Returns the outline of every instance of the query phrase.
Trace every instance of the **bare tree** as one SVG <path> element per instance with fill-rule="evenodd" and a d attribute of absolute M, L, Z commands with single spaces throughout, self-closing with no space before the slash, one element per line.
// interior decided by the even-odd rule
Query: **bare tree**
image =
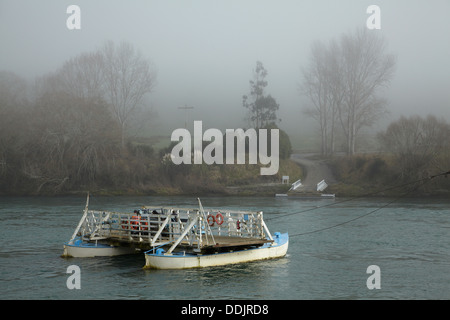
<path fill-rule="evenodd" d="M 100 51 L 103 57 L 103 74 L 105 90 L 105 97 L 112 109 L 113 113 L 121 128 L 122 146 L 125 147 L 125 132 L 127 123 L 131 115 L 140 105 L 145 94 L 150 93 L 155 84 L 156 78 L 156 74 L 149 61 L 143 58 L 141 54 L 134 49 L 129 43 L 123 42 L 117 46 L 109 40 Z"/>
<path fill-rule="evenodd" d="M 104 93 L 103 82 L 104 81 L 102 71 L 104 67 L 104 61 L 101 54 L 98 52 L 89 52 L 80 54 L 64 63 L 57 73 L 58 73 L 58 79 L 59 85 L 56 87 L 65 92 L 70 93 L 77 97 L 88 99 L 102 97 Z"/>
<path fill-rule="evenodd" d="M 377 94 L 381 88 L 388 85 L 393 75 L 395 66 L 395 56 L 386 53 L 386 41 L 376 34 L 365 29 L 359 29 L 354 33 L 342 36 L 338 42 L 332 40 L 328 46 L 318 42 L 313 44 L 312 48 L 309 68 L 303 71 L 303 79 L 302 90 L 313 104 L 313 108 L 307 109 L 306 113 L 316 119 L 320 124 L 322 136 L 322 153 L 326 154 L 334 152 L 336 122 L 338 118 L 346 140 L 346 150 L 348 154 L 354 154 L 355 150 L 356 139 L 361 128 L 372 125 L 385 111 L 386 100 L 379 98 Z"/>
<path fill-rule="evenodd" d="M 59 68 L 55 72 L 47 74 L 37 79 L 35 83 L 35 94 L 37 98 L 47 95 L 51 93 L 56 95 L 64 93 L 78 99 L 98 99 L 104 97 L 103 60 L 102 55 L 98 52 L 92 52 L 82 53 L 68 60 Z"/>
<path fill-rule="evenodd" d="M 385 53 L 387 44 L 385 40 L 376 33 L 365 29 L 359 29 L 353 34 L 343 35 L 340 42 L 342 53 L 342 69 L 341 78 L 344 83 L 345 93 L 343 102 L 339 107 L 339 116 L 347 141 L 347 154 L 354 154 L 356 138 L 361 128 L 365 126 L 371 126 L 385 111 L 386 100 L 378 97 L 376 92 L 383 87 L 389 84 L 394 72 L 396 60 L 393 55 Z"/>
<path fill-rule="evenodd" d="M 300 88 L 301 92 L 307 96 L 312 103 L 312 107 L 304 108 L 304 113 L 316 120 L 319 124 L 321 135 L 321 151 L 322 155 L 328 155 L 333 153 L 335 146 L 336 128 L 338 107 L 342 100 L 343 92 L 340 87 L 341 83 L 338 78 L 339 70 L 339 64 L 336 62 L 339 55 L 339 49 L 333 41 L 328 48 L 322 42 L 315 42 L 311 47 L 310 64 L 308 68 L 303 70 L 303 82 Z"/>
<path fill-rule="evenodd" d="M 108 110 L 108 106 L 101 98 L 83 98 L 61 91 L 50 91 L 37 98 L 33 108 L 29 115 L 30 120 L 24 131 L 28 136 L 21 148 L 22 159 L 21 160 L 22 172 L 25 177 L 37 184 L 36 192 L 40 192 L 43 187 L 54 192 L 58 192 L 64 187 L 94 183 L 97 177 L 105 171 L 111 158 L 118 152 L 117 143 L 120 139 L 118 127 Z"/>
<path fill-rule="evenodd" d="M 156 74 L 152 67 L 151 63 L 147 60 L 128 43 L 123 42 L 118 45 L 109 40 L 100 50 L 80 54 L 68 60 L 55 72 L 42 77 L 37 83 L 38 97 L 51 92 L 58 94 L 63 92 L 74 97 L 90 101 L 97 99 L 103 99 L 110 105 L 110 110 L 120 127 L 121 131 L 121 146 L 125 147 L 125 137 L 126 127 L 129 122 L 143 114 L 149 115 L 149 110 L 138 110 L 143 104 L 145 95 L 150 92 L 155 84 Z"/>

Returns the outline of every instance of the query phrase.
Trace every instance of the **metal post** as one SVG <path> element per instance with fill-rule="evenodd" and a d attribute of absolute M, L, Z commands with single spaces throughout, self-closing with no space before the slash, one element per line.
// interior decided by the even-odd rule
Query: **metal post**
<path fill-rule="evenodd" d="M 160 235 L 162 232 L 164 228 L 167 224 L 170 218 L 170 215 L 167 215 L 167 216 L 163 223 L 160 227 L 159 229 L 153 238 L 151 244 L 151 246 L 155 246 L 154 245 L 157 239 Z"/>
<path fill-rule="evenodd" d="M 195 108 L 193 107 L 189 107 L 185 105 L 184 107 L 179 107 L 177 108 L 185 111 L 185 129 L 187 129 L 187 110 Z"/>
<path fill-rule="evenodd" d="M 207 231 L 206 235 L 209 233 L 212 239 L 214 245 L 216 244 L 215 240 L 206 217 L 203 207 L 199 198 L 198 199 L 200 212 L 201 212 L 205 225 L 206 225 Z M 206 237 L 207 243 L 209 244 L 207 235 Z M 201 227 L 200 229 L 200 238 L 201 236 Z"/>
<path fill-rule="evenodd" d="M 171 254 L 172 252 L 175 248 L 181 241 L 195 224 L 198 220 L 198 216 L 196 216 L 189 225 L 180 236 L 177 240 L 171 247 L 167 252 L 167 254 Z"/>
<path fill-rule="evenodd" d="M 82 218 L 81 218 L 79 223 L 73 234 L 71 239 L 70 242 L 73 242 L 80 228 L 87 216 L 88 211 L 89 199 L 89 192 L 87 195 L 87 199 L 86 204 Z"/>

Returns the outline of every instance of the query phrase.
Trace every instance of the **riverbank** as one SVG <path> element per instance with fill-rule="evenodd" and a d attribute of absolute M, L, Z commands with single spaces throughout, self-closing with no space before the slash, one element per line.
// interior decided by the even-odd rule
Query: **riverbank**
<path fill-rule="evenodd" d="M 303 177 L 302 167 L 290 159 L 280 159 L 278 174 L 267 176 L 260 175 L 260 165 L 241 164 L 237 165 L 174 165 L 170 163 L 149 163 L 146 171 L 142 170 L 141 176 L 131 171 L 128 175 L 133 175 L 134 179 L 125 179 L 121 181 L 116 177 L 98 179 L 91 184 L 75 185 L 65 184 L 63 188 L 55 188 L 50 183 L 40 187 L 36 184 L 23 184 L 0 191 L 1 196 L 51 196 L 84 195 L 88 192 L 100 196 L 142 196 L 146 195 L 157 196 L 181 196 L 185 195 L 206 196 L 233 196 L 237 195 L 246 196 L 273 196 L 277 193 L 285 192 L 290 188 L 290 184 L 282 184 L 282 176 L 289 176 L 292 182 Z M 114 183 L 107 183 L 114 178 Z"/>
<path fill-rule="evenodd" d="M 327 190 L 330 193 L 334 193 L 338 196 L 353 197 L 365 196 L 382 197 L 446 197 L 450 196 L 450 179 L 446 179 L 445 175 L 431 179 L 429 178 L 443 172 L 437 168 L 432 166 L 411 172 L 408 175 L 402 174 L 395 159 L 390 154 L 359 154 L 361 155 L 335 157 L 326 161 L 330 171 L 334 174 L 335 183 L 331 184 Z"/>
<path fill-rule="evenodd" d="M 399 174 L 398 164 L 389 154 L 360 154 L 352 156 L 338 155 L 326 158 L 314 153 L 307 153 L 303 154 L 293 154 L 291 159 L 300 165 L 304 173 L 301 187 L 291 194 L 299 197 L 303 196 L 320 195 L 316 190 L 318 183 L 323 180 L 329 185 L 323 193 L 335 194 L 336 197 L 450 197 L 450 179 L 445 179 L 445 176 L 440 177 L 430 180 L 430 176 L 441 173 L 430 167 L 424 170 L 421 174 L 415 173 L 407 176 Z"/>
<path fill-rule="evenodd" d="M 292 183 L 300 178 L 303 186 L 298 194 L 316 192 L 316 186 L 319 181 L 325 180 L 328 186 L 324 193 L 334 194 L 338 197 L 446 197 L 450 196 L 450 180 L 443 176 L 429 181 L 425 178 L 436 172 L 424 172 L 422 183 L 408 183 L 419 179 L 400 178 L 395 171 L 395 163 L 386 155 L 374 155 L 336 156 L 332 158 L 323 158 L 315 154 L 292 154 L 291 159 L 281 160 L 279 172 L 272 176 L 261 176 L 259 173 L 260 165 L 223 165 L 159 166 L 151 167 L 146 173 L 147 179 L 137 179 L 138 183 L 117 184 L 109 185 L 101 182 L 70 188 L 63 188 L 59 190 L 52 188 L 34 188 L 12 189 L 0 192 L 0 196 L 51 196 L 84 195 L 88 192 L 98 196 L 247 196 L 273 197 L 277 194 L 283 194 L 287 193 Z M 289 184 L 281 184 L 282 176 L 289 176 L 290 180 Z"/>

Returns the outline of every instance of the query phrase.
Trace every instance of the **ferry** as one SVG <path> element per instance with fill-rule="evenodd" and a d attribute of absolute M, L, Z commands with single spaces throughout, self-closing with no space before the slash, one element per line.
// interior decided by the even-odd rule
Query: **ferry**
<path fill-rule="evenodd" d="M 81 219 L 71 238 L 64 246 L 63 257 L 81 257 L 110 256 L 143 252 L 145 257 L 145 268 L 164 269 L 175 269 L 198 268 L 216 266 L 283 257 L 287 253 L 289 241 L 289 234 L 277 232 L 272 235 L 264 221 L 262 211 L 244 211 L 224 209 L 204 209 L 199 198 L 197 208 L 187 208 L 144 206 L 131 213 L 121 213 L 108 211 L 88 210 L 89 196 Z"/>

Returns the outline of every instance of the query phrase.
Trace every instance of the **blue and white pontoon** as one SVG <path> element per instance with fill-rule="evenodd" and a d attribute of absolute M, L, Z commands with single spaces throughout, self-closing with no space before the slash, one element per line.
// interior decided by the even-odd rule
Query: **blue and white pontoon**
<path fill-rule="evenodd" d="M 225 250 L 217 250 L 210 253 L 190 252 L 184 250 L 173 252 L 166 252 L 162 249 L 157 249 L 155 253 L 153 251 L 145 253 L 146 261 L 145 268 L 164 269 L 180 269 L 206 267 L 240 263 L 267 259 L 278 258 L 285 256 L 288 248 L 288 234 L 275 233 L 273 242 L 267 242 L 261 245 L 262 242 L 246 242 L 244 239 L 238 248 L 233 242 L 225 243 L 222 245 L 211 246 L 211 249 L 220 248 Z"/>

